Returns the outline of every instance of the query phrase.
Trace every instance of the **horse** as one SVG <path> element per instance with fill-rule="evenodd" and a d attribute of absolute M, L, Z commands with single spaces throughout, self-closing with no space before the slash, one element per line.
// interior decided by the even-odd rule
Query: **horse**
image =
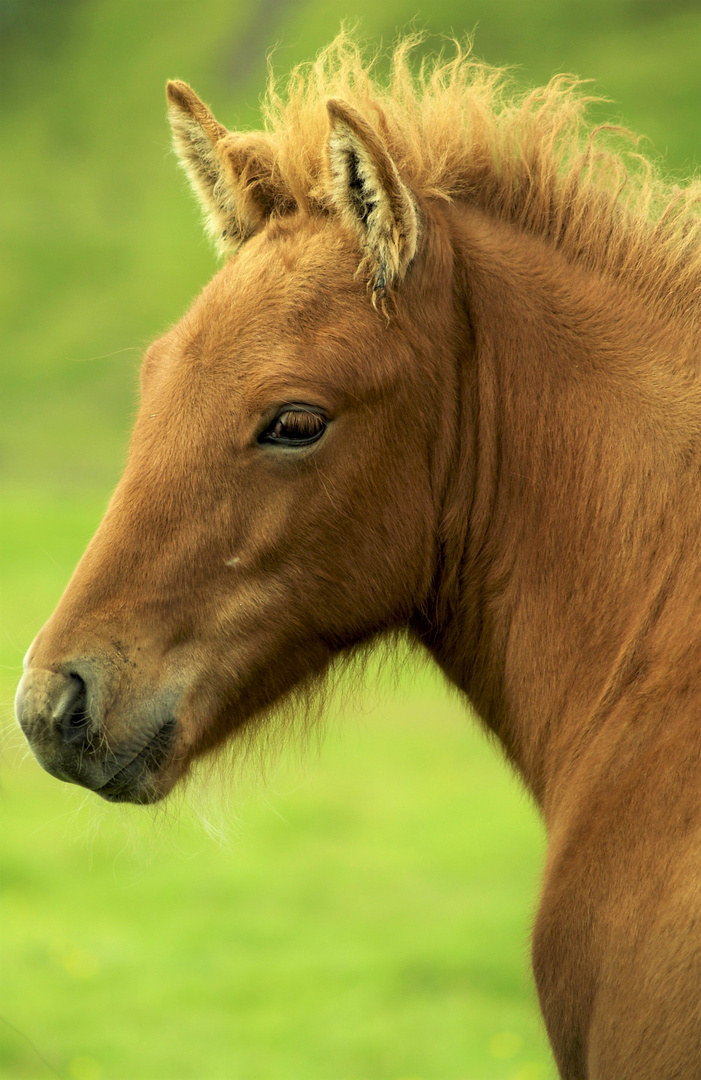
<path fill-rule="evenodd" d="M 532 962 L 540 1003 L 560 1076 L 566 1080 L 684 1080 L 701 1075 L 701 412 L 699 182 L 672 188 L 617 130 L 591 126 L 582 84 L 565 75 L 528 94 L 509 90 L 503 72 L 473 60 L 466 49 L 416 68 L 409 39 L 393 50 L 388 78 L 380 80 L 351 36 L 341 35 L 313 64 L 296 68 L 285 88 L 271 81 L 261 131 L 228 131 L 185 82 L 168 82 L 167 100 L 175 148 L 225 262 L 180 322 L 147 348 L 141 370 L 141 401 L 125 469 L 103 518 L 54 613 L 29 649 L 16 703 L 19 722 L 42 767 L 113 802 L 151 803 L 163 798 L 199 759 L 252 730 L 292 695 L 311 695 L 337 660 L 392 634 L 429 654 L 500 744 L 538 805 L 549 837 L 544 881 L 533 933 Z"/>

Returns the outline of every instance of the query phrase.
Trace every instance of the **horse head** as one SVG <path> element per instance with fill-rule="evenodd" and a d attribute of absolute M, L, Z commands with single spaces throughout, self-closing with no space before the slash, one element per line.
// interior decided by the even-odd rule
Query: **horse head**
<path fill-rule="evenodd" d="M 315 190 L 301 192 L 288 182 L 273 135 L 228 132 L 186 84 L 171 81 L 167 94 L 175 147 L 226 262 L 178 324 L 148 348 L 142 364 L 140 406 L 125 470 L 102 521 L 54 613 L 29 649 L 17 698 L 17 714 L 35 755 L 47 771 L 115 801 L 152 802 L 164 796 L 195 760 L 259 718 L 292 692 L 312 686 L 337 655 L 409 620 L 431 591 L 437 559 L 437 520 L 450 466 L 448 431 L 455 406 L 452 370 L 436 364 L 436 355 L 452 347 L 451 253 L 436 216 L 405 183 L 377 127 L 344 100 L 327 100 L 325 128 L 319 125 Z"/>

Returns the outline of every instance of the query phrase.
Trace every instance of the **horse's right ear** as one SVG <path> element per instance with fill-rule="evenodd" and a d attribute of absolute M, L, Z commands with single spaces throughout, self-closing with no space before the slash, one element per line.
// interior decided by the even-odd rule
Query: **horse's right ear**
<path fill-rule="evenodd" d="M 326 103 L 330 122 L 328 157 L 332 201 L 343 220 L 348 223 L 357 235 L 368 266 L 375 293 L 383 296 L 387 287 L 402 279 L 417 251 L 420 224 L 417 208 L 413 197 L 401 178 L 394 162 L 380 136 L 356 109 L 342 100 L 332 99 Z"/>
<path fill-rule="evenodd" d="M 269 138 L 262 132 L 232 133 L 217 121 L 208 108 L 185 82 L 169 80 L 166 90 L 169 114 L 175 149 L 206 216 L 207 226 L 221 253 L 236 250 L 241 243 L 260 229 L 273 212 L 286 213 L 293 208 L 293 199 L 276 176 L 274 151 Z"/>

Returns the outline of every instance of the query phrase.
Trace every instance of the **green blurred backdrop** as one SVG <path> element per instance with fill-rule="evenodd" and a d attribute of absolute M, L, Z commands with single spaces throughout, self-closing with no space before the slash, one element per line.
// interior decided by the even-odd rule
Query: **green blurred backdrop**
<path fill-rule="evenodd" d="M 476 53 L 492 63 L 512 65 L 523 84 L 542 82 L 557 71 L 575 71 L 613 102 L 597 110 L 651 137 L 648 146 L 679 176 L 693 171 L 701 133 L 701 0 L 359 0 L 238 0 L 0 0 L 0 239 L 0 699 L 6 721 L 0 764 L 0 1077 L 79 1080 L 546 1080 L 554 1075 L 528 972 L 528 926 L 535 904 L 544 843 L 535 812 L 463 708 L 428 670 L 370 690 L 364 702 L 338 709 L 320 753 L 286 754 L 263 787 L 250 782 L 229 799 L 212 798 L 224 840 L 208 836 L 208 808 L 170 808 L 152 815 L 106 807 L 43 774 L 23 753 L 12 724 L 12 699 L 23 652 L 53 607 L 119 476 L 135 400 L 137 365 L 144 343 L 176 319 L 216 267 L 169 145 L 162 90 L 167 76 L 189 80 L 227 126 L 255 126 L 269 47 L 282 73 L 333 37 L 342 18 L 360 19 L 364 38 L 389 41 L 412 20 L 438 36 L 476 31 Z"/>

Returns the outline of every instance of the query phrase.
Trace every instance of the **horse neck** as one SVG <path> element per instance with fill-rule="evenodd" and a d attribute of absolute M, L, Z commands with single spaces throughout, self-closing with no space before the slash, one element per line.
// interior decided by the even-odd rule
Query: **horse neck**
<path fill-rule="evenodd" d="M 699 383 L 690 361 L 679 363 L 684 347 L 678 330 L 656 318 L 622 285 L 570 264 L 543 241 L 463 209 L 455 212 L 455 249 L 463 280 L 460 318 L 467 317 L 473 344 L 469 354 L 457 358 L 463 411 L 455 434 L 456 462 L 441 525 L 442 558 L 431 607 L 419 621 L 418 632 L 450 679 L 466 692 L 480 717 L 496 733 L 546 814 L 573 763 L 613 717 L 629 716 L 634 700 L 651 700 L 674 684 L 701 627 L 691 630 L 701 608 L 698 539 L 701 535 L 697 433 L 701 417 Z"/>

